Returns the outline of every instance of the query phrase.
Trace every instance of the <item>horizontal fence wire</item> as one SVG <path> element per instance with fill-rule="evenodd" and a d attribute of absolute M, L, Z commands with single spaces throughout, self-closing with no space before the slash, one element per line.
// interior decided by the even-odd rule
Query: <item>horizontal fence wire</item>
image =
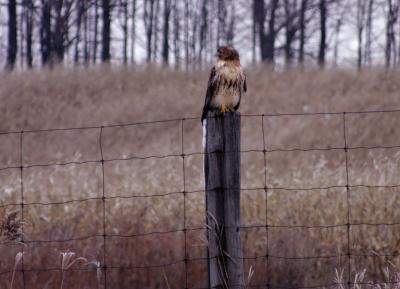
<path fill-rule="evenodd" d="M 175 158 L 195 156 L 215 154 L 219 154 L 218 150 L 213 152 L 198 152 L 179 154 L 157 155 L 146 156 L 144 157 L 135 156 L 123 158 L 101 159 L 97 160 L 77 161 L 63 162 L 57 163 L 39 164 L 35 164 L 20 166 L 14 166 L 0 167 L 0 171 L 4 170 L 17 169 L 28 169 L 38 167 L 68 166 L 69 165 L 79 165 L 95 163 L 100 164 L 110 162 L 122 161 L 141 160 L 154 159 Z M 367 150 L 380 149 L 393 149 L 400 148 L 400 145 L 391 146 L 369 146 L 347 147 L 317 148 L 311 148 L 303 149 L 299 148 L 287 149 L 280 149 L 260 150 L 254 149 L 244 150 L 240 150 L 240 153 L 262 153 L 285 152 L 297 152 L 322 151 L 349 150 L 359 150 L 363 149 Z"/>
<path fill-rule="evenodd" d="M 183 121 L 196 120 L 200 121 L 201 117 L 187 117 L 183 118 L 178 118 L 159 120 L 146 121 L 142 121 L 127 123 L 114 124 L 94 126 L 66 127 L 51 128 L 41 129 L 31 129 L 23 130 L 26 133 L 55 132 L 53 131 L 65 131 L 80 130 L 108 128 L 124 127 L 140 125 L 152 124 L 174 122 L 179 122 Z M 399 113 L 400 109 L 392 109 L 390 110 L 374 110 L 356 111 L 334 112 L 304 112 L 282 113 L 276 113 L 254 114 L 241 114 L 242 117 L 270 117 L 293 116 L 314 116 L 333 115 L 354 114 L 358 114 L 395 113 Z M 0 135 L 9 134 L 20 134 L 22 130 L 12 130 L 10 131 L 0 131 Z"/>
<path fill-rule="evenodd" d="M 102 244 L 102 259 L 100 267 L 80 268 L 71 267 L 67 271 L 95 271 L 101 269 L 104 275 L 103 288 L 108 288 L 107 272 L 111 270 L 131 270 L 169 267 L 180 264 L 184 266 L 184 289 L 202 289 L 198 287 L 189 287 L 189 281 L 190 275 L 188 266 L 189 262 L 205 262 L 218 256 L 214 256 L 193 258 L 189 256 L 187 245 L 187 234 L 196 231 L 207 231 L 207 226 L 188 227 L 187 216 L 187 197 L 191 194 L 204 194 L 206 189 L 188 190 L 187 185 L 186 159 L 191 156 L 204 156 L 206 152 L 196 152 L 186 153 L 184 149 L 184 123 L 190 121 L 201 120 L 197 117 L 172 119 L 82 127 L 35 129 L 19 131 L 8 131 L 0 132 L 0 136 L 5 135 L 18 135 L 20 139 L 20 163 L 16 166 L 8 166 L 0 167 L 0 171 L 16 170 L 20 171 L 20 201 L 9 203 L 5 203 L 0 200 L 0 208 L 19 207 L 21 216 L 22 228 L 22 239 L 18 242 L 8 241 L 0 242 L 0 246 L 19 246 L 23 253 L 27 244 L 54 243 L 63 243 L 93 239 L 98 239 Z M 263 191 L 265 195 L 265 223 L 239 226 L 234 229 L 241 230 L 265 229 L 266 235 L 266 254 L 240 257 L 229 256 L 234 259 L 249 260 L 266 259 L 266 269 L 267 283 L 258 285 L 250 284 L 245 288 L 325 288 L 357 285 L 373 285 L 373 283 L 360 281 L 354 282 L 351 278 L 352 271 L 351 262 L 353 257 L 378 258 L 400 257 L 400 253 L 387 254 L 374 252 L 368 253 L 356 253 L 351 250 L 351 228 L 357 226 L 400 226 L 400 221 L 386 222 L 352 222 L 350 190 L 355 188 L 382 189 L 400 188 L 400 184 L 376 185 L 350 183 L 348 153 L 352 150 L 376 150 L 399 149 L 400 145 L 349 146 L 347 133 L 348 129 L 347 115 L 383 114 L 400 113 L 400 109 L 396 110 L 380 110 L 337 112 L 312 112 L 261 114 L 243 114 L 242 117 L 258 117 L 261 121 L 263 144 L 263 149 L 240 150 L 241 153 L 259 153 L 263 155 L 263 186 L 248 188 L 237 188 L 241 191 Z M 311 151 L 342 151 L 345 157 L 345 183 L 330 186 L 312 187 L 296 187 L 270 186 L 267 181 L 268 154 L 279 152 L 285 153 L 294 152 L 309 152 Z M 347 222 L 323 225 L 319 224 L 268 224 L 268 193 L 273 190 L 292 191 L 320 191 L 332 189 L 344 189 L 346 194 Z M 108 196 L 106 192 L 105 163 L 138 160 L 165 159 L 164 158 L 177 158 L 182 160 L 182 177 L 183 189 L 175 191 L 142 195 L 124 195 Z M 24 194 L 24 170 L 46 167 L 53 167 L 85 164 L 96 164 L 101 166 L 101 195 L 94 197 L 90 197 L 48 202 L 26 202 Z M 116 234 L 108 233 L 106 201 L 116 199 L 129 199 L 167 197 L 181 195 L 183 199 L 183 225 L 172 229 L 128 234 Z M 102 228 L 100 233 L 63 239 L 30 239 L 24 233 L 24 227 L 27 223 L 25 219 L 25 209 L 30 206 L 58 206 L 91 201 L 102 201 Z M 264 119 L 271 117 L 320 116 L 334 115 L 342 117 L 343 140 L 344 146 L 320 147 L 268 148 L 266 140 L 266 129 L 264 125 Z M 104 136 L 104 129 L 175 122 L 179 125 L 181 136 L 181 153 L 156 155 L 142 155 L 119 158 L 105 158 L 103 144 Z M 27 134 L 46 133 L 61 131 L 83 131 L 94 130 L 98 131 L 99 158 L 90 160 L 46 163 L 23 164 L 24 138 Z M 148 236 L 156 236 L 181 233 L 184 237 L 184 257 L 164 263 L 121 266 L 110 265 L 107 261 L 107 243 L 113 238 L 134 238 Z M 270 230 L 275 228 L 292 229 L 324 229 L 341 228 L 346 229 L 347 251 L 336 254 L 305 256 L 287 256 L 274 254 L 271 250 Z M 347 279 L 345 283 L 337 282 L 330 284 L 321 284 L 310 286 L 298 286 L 294 287 L 272 284 L 268 274 L 271 259 L 296 260 L 336 259 L 339 258 L 348 258 Z M 8 270 L 0 272 L 0 276 L 10 275 L 14 272 L 22 272 L 23 288 L 26 287 L 26 272 L 37 272 L 60 271 L 60 268 L 26 268 L 23 258 L 20 266 L 14 270 Z M 385 281 L 386 284 L 396 284 L 400 281 Z M 209 190 L 218 190 L 222 188 L 212 188 Z M 207 154 L 220 153 L 218 152 L 208 152 Z"/>

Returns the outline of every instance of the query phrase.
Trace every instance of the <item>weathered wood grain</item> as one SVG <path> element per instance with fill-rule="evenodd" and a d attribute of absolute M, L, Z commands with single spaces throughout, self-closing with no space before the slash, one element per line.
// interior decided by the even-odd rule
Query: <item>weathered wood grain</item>
<path fill-rule="evenodd" d="M 210 288 L 245 288 L 244 280 L 242 252 L 240 241 L 240 129 L 240 114 L 235 112 L 219 115 L 212 112 L 208 114 L 206 128 L 205 159 L 204 157 L 205 175 L 207 220 L 208 229 L 209 281 Z"/>

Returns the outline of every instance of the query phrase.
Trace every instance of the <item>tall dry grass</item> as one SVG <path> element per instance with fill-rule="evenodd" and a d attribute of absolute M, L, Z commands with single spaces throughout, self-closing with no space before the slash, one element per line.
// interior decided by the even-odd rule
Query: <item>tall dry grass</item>
<path fill-rule="evenodd" d="M 347 227 L 328 227 L 347 223 L 350 208 L 350 222 L 355 224 L 350 231 L 352 280 L 366 268 L 363 280 L 385 280 L 387 270 L 398 271 L 399 261 L 397 257 L 379 257 L 399 253 L 400 225 L 372 225 L 378 223 L 397 223 L 400 219 L 398 188 L 383 189 L 351 188 L 349 201 L 345 189 L 309 190 L 268 190 L 268 199 L 264 190 L 264 169 L 263 146 L 261 117 L 242 116 L 242 150 L 251 151 L 242 154 L 242 225 L 250 227 L 241 231 L 246 271 L 254 270 L 250 285 L 273 285 L 285 287 L 313 286 L 334 283 L 338 276 L 334 271 L 344 267 L 342 279 L 348 282 L 348 257 L 334 258 L 300 259 L 309 256 L 333 256 L 347 253 Z M 181 72 L 155 68 L 105 69 L 94 70 L 58 70 L 2 75 L 0 82 L 0 131 L 86 126 L 200 116 L 208 72 Z M 10 271 L 0 276 L 0 288 L 9 288 L 11 278 L 14 288 L 22 288 L 23 277 L 20 271 L 13 272 L 15 257 L 23 249 L 24 276 L 26 288 L 59 288 L 62 281 L 63 288 L 99 288 L 105 277 L 97 264 L 103 265 L 103 218 L 102 187 L 102 170 L 100 162 L 76 165 L 24 168 L 24 202 L 33 204 L 24 207 L 24 240 L 32 241 L 21 247 L 18 228 L 15 240 L 10 240 L 3 228 L 0 249 L 0 271 Z M 182 157 L 138 159 L 105 162 L 106 235 L 134 235 L 156 231 L 183 229 L 185 213 L 187 228 L 204 227 L 205 209 L 204 203 L 202 155 L 190 155 L 185 158 L 185 189 L 191 193 L 186 195 L 186 209 L 184 213 L 182 194 L 147 198 L 129 198 L 133 196 L 145 196 L 183 191 Z M 247 71 L 249 92 L 242 101 L 241 112 L 245 114 L 297 112 L 367 110 L 399 108 L 400 73 L 375 70 L 358 72 L 352 71 L 302 71 L 272 72 L 258 67 Z M 269 187 L 323 187 L 346 184 L 345 157 L 343 150 L 272 152 L 267 154 L 266 180 Z M 270 149 L 315 148 L 344 147 L 342 115 L 264 117 L 265 142 Z M 102 131 L 103 154 L 105 159 L 124 159 L 135 156 L 181 154 L 181 121 L 107 128 Z M 100 160 L 99 129 L 23 134 L 23 165 Z M 109 267 L 156 265 L 184 259 L 184 234 L 180 232 L 127 238 L 114 236 L 107 238 L 106 260 Z M 184 288 L 186 268 L 189 288 L 207 287 L 207 262 L 196 260 L 161 268 L 123 270 L 112 268 L 107 269 L 108 288 Z M 350 185 L 399 185 L 399 148 L 369 150 L 361 149 L 348 151 Z M 347 115 L 347 146 L 399 146 L 398 113 Z M 20 203 L 20 169 L 0 170 L 0 200 L 1 204 Z M 0 167 L 20 166 L 19 135 L 0 135 Z M 184 154 L 202 152 L 200 120 L 184 120 Z M 186 243 L 189 259 L 206 258 L 205 230 L 188 230 Z M 0 217 L 7 220 L 18 211 L 12 224 L 19 226 L 20 205 L 0 207 Z M 73 252 L 87 263 L 75 263 L 67 270 L 63 270 L 60 253 Z M 254 258 L 266 255 L 266 219 L 270 226 L 268 230 L 269 255 L 276 256 L 267 264 L 264 258 Z M 34 240 L 55 240 L 76 239 L 72 241 L 35 243 Z M 45 203 L 88 199 L 92 200 L 49 205 Z M 314 228 L 284 228 L 293 225 L 318 226 Z M 84 238 L 91 235 L 100 235 L 94 238 Z"/>

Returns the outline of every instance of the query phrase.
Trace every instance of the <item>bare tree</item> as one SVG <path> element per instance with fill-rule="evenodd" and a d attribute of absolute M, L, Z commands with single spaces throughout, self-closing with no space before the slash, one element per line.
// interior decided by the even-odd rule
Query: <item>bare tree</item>
<path fill-rule="evenodd" d="M 97 56 L 98 40 L 98 22 L 99 18 L 98 5 L 98 1 L 96 0 L 94 2 L 94 24 L 93 41 L 93 45 L 92 60 L 93 64 L 95 64 L 97 60 Z"/>
<path fill-rule="evenodd" d="M 80 59 L 79 51 L 80 53 L 79 48 L 81 31 L 81 27 L 82 19 L 84 11 L 84 7 L 85 3 L 84 1 L 78 1 L 77 6 L 78 6 L 77 9 L 76 29 L 75 44 L 75 51 L 74 60 L 75 64 L 79 63 L 79 57 Z"/>
<path fill-rule="evenodd" d="M 294 56 L 293 47 L 293 43 L 299 26 L 296 24 L 297 11 L 296 9 L 298 4 L 296 0 L 284 0 L 285 23 L 284 22 L 285 30 L 285 43 L 284 47 L 285 57 L 285 62 L 288 68 L 292 65 L 292 61 Z"/>
<path fill-rule="evenodd" d="M 162 63 L 167 66 L 173 62 L 177 68 L 185 63 L 185 68 L 198 67 L 212 59 L 217 45 L 236 45 L 239 50 L 250 51 L 244 54 L 243 61 L 251 61 L 254 65 L 258 61 L 272 65 L 284 63 L 287 67 L 302 66 L 309 61 L 316 61 L 321 68 L 328 62 L 339 66 L 342 57 L 352 61 L 357 68 L 374 65 L 373 54 L 384 54 L 380 63 L 385 63 L 387 67 L 400 66 L 400 0 L 254 0 L 250 2 L 245 0 L 67 0 L 0 0 L 1 20 L 0 48 L 6 67 L 11 70 L 18 65 L 22 68 L 29 68 L 40 61 L 44 67 L 54 63 L 95 64 L 100 58 L 102 62 L 109 62 L 111 58 L 122 64 L 134 63 L 137 49 L 144 49 L 146 63 Z M 347 47 L 342 45 L 343 31 L 348 31 L 356 39 L 357 49 L 344 51 Z M 380 23 L 385 23 L 385 33 L 380 37 L 379 33 Z M 120 33 L 112 33 L 113 27 L 120 27 Z M 143 33 L 143 37 L 137 33 Z"/>
<path fill-rule="evenodd" d="M 189 23 L 190 12 L 189 11 L 190 8 L 189 5 L 189 0 L 184 0 L 184 41 L 185 61 L 185 67 L 187 71 L 189 67 Z"/>
<path fill-rule="evenodd" d="M 102 0 L 102 20 L 103 24 L 102 29 L 102 52 L 101 56 L 102 62 L 109 62 L 111 57 L 110 52 L 111 29 L 111 5 L 110 0 Z"/>
<path fill-rule="evenodd" d="M 70 25 L 69 21 L 72 11 L 74 0 L 65 1 L 61 0 L 42 0 L 41 3 L 40 39 L 41 52 L 42 60 L 42 64 L 45 65 L 63 62 L 65 54 L 72 42 L 69 38 L 69 29 Z"/>
<path fill-rule="evenodd" d="M 252 5 L 252 64 L 254 65 L 256 62 L 256 55 L 257 37 L 257 17 L 256 19 L 257 12 L 256 10 L 257 6 L 254 0 L 253 0 Z"/>
<path fill-rule="evenodd" d="M 265 31 L 265 24 L 267 16 L 265 4 L 264 0 L 254 0 L 255 17 L 257 24 L 257 31 L 259 36 L 260 44 L 261 59 L 262 61 L 270 64 L 274 64 L 275 58 L 275 51 L 276 29 L 275 24 L 277 8 L 278 8 L 279 0 L 271 0 L 269 4 L 269 10 L 268 29 L 269 30 Z"/>
<path fill-rule="evenodd" d="M 198 8 L 195 4 L 194 6 L 195 6 L 191 11 L 191 15 L 190 17 L 192 21 L 190 22 L 192 23 L 191 28 L 190 42 L 191 58 L 192 61 L 196 66 L 197 62 L 196 55 L 197 55 L 196 51 L 198 43 L 198 32 L 200 24 L 200 17 L 199 13 Z"/>
<path fill-rule="evenodd" d="M 159 38 L 160 34 L 159 23 L 160 0 L 155 0 L 155 4 L 154 15 L 153 24 L 154 26 L 152 30 L 153 32 L 153 37 L 152 60 L 153 62 L 157 62 L 158 55 L 159 49 L 158 44 L 159 46 Z"/>
<path fill-rule="evenodd" d="M 18 8 L 17 11 L 17 29 L 19 29 L 19 32 L 17 32 L 18 38 L 17 36 L 17 40 L 19 40 L 18 49 L 19 55 L 19 59 L 20 67 L 23 68 L 24 64 L 24 57 L 25 33 L 24 29 L 25 27 L 26 11 L 26 7 L 21 2 L 22 6 L 20 10 L 19 8 L 19 15 L 18 14 Z M 19 16 L 19 20 L 18 21 L 18 16 Z"/>
<path fill-rule="evenodd" d="M 367 15 L 366 24 L 366 37 L 364 53 L 365 63 L 369 65 L 373 64 L 372 63 L 372 42 L 373 36 L 372 38 L 373 26 L 373 18 L 374 4 L 374 0 L 369 0 L 368 3 Z"/>
<path fill-rule="evenodd" d="M 10 70 L 12 70 L 15 66 L 18 49 L 17 34 L 17 15 L 16 0 L 9 0 L 8 3 L 8 38 L 7 55 L 7 59 L 6 68 Z"/>
<path fill-rule="evenodd" d="M 52 44 L 51 19 L 52 21 L 51 12 L 51 4 L 50 0 L 40 0 L 42 1 L 41 10 L 41 16 L 40 35 L 41 53 L 42 63 L 44 66 L 48 64 L 49 64 L 51 55 L 52 48 Z"/>
<path fill-rule="evenodd" d="M 326 41 L 327 29 L 327 5 L 326 0 L 319 0 L 319 4 L 320 22 L 320 40 L 318 56 L 318 63 L 320 67 L 326 66 L 325 65 L 326 51 L 327 45 Z"/>
<path fill-rule="evenodd" d="M 392 63 L 396 63 L 396 57 L 397 59 L 396 50 L 396 43 L 395 26 L 397 22 L 399 12 L 400 0 L 387 0 L 387 9 L 386 32 L 386 41 L 385 52 L 386 66 L 387 68 L 391 67 Z"/>
<path fill-rule="evenodd" d="M 83 17 L 84 31 L 84 37 L 83 42 L 84 40 L 84 64 L 87 65 L 89 64 L 90 56 L 88 38 L 88 33 L 89 35 L 88 26 L 88 13 L 90 6 L 86 2 L 84 9 Z"/>
<path fill-rule="evenodd" d="M 266 44 L 265 43 L 266 34 L 265 30 L 266 12 L 265 4 L 264 0 L 253 0 L 253 11 L 254 15 L 253 16 L 255 24 L 259 39 L 260 44 L 261 60 L 265 61 L 266 56 L 265 55 L 265 48 Z"/>
<path fill-rule="evenodd" d="M 164 0 L 164 14 L 163 33 L 163 38 L 162 55 L 163 63 L 167 65 L 168 65 L 169 61 L 169 37 L 170 17 L 172 5 L 172 1 L 170 0 Z"/>
<path fill-rule="evenodd" d="M 123 24 L 122 22 L 123 38 L 122 52 L 123 58 L 123 63 L 126 65 L 128 62 L 128 15 L 128 1 L 126 0 L 120 0 L 120 3 L 122 12 Z"/>
<path fill-rule="evenodd" d="M 299 52 L 298 61 L 302 66 L 304 62 L 305 45 L 306 37 L 306 14 L 308 6 L 308 0 L 301 0 L 300 12 L 299 19 L 299 28 L 300 32 L 299 41 Z"/>
<path fill-rule="evenodd" d="M 33 42 L 33 25 L 35 9 L 34 5 L 33 0 L 24 0 L 25 11 L 26 37 L 25 36 L 26 44 L 26 63 L 28 68 L 32 68 L 33 64 L 33 50 L 32 46 Z"/>
<path fill-rule="evenodd" d="M 234 34 L 235 28 L 235 18 L 236 20 L 235 13 L 236 12 L 235 9 L 236 9 L 235 2 L 232 0 L 231 0 L 229 5 L 230 5 L 230 14 L 228 26 L 226 34 L 227 44 L 229 45 L 233 45 L 233 44 L 235 33 Z"/>
<path fill-rule="evenodd" d="M 136 4 L 136 0 L 132 0 L 131 25 L 131 63 L 134 63 L 135 57 L 135 49 L 136 27 L 136 11 L 137 9 Z"/>
<path fill-rule="evenodd" d="M 144 9 L 143 18 L 146 36 L 147 44 L 146 43 L 147 62 L 150 63 L 152 59 L 152 47 L 154 23 L 155 13 L 155 7 L 156 1 L 154 0 L 145 0 L 144 3 Z"/>
<path fill-rule="evenodd" d="M 357 32 L 358 46 L 358 50 L 357 65 L 358 69 L 361 69 L 363 64 L 363 36 L 365 26 L 366 10 L 367 3 L 363 0 L 357 0 Z"/>
<path fill-rule="evenodd" d="M 221 44 L 220 42 L 222 38 L 223 39 L 225 40 L 226 30 L 226 23 L 227 13 L 225 0 L 219 0 L 217 1 L 218 5 L 217 13 L 218 15 L 217 34 L 217 46 L 220 46 Z"/>
<path fill-rule="evenodd" d="M 200 26 L 199 45 L 199 54 L 198 59 L 200 63 L 202 62 L 203 58 L 203 52 L 205 51 L 207 31 L 208 29 L 208 2 L 207 0 L 203 0 L 201 8 Z"/>
<path fill-rule="evenodd" d="M 53 0 L 53 7 L 55 12 L 54 27 L 54 32 L 51 34 L 53 43 L 52 59 L 51 60 L 59 63 L 63 61 L 66 50 L 70 44 L 68 39 L 69 27 L 69 19 L 71 12 L 71 10 L 74 0 L 65 1 L 63 0 Z"/>
<path fill-rule="evenodd" d="M 174 48 L 175 68 L 179 68 L 180 66 L 181 57 L 180 50 L 180 44 L 181 40 L 180 37 L 181 29 L 180 20 L 180 12 L 179 8 L 178 3 L 179 0 L 174 0 Z"/>
<path fill-rule="evenodd" d="M 278 7 L 279 1 L 280 0 L 271 0 L 270 5 L 270 12 L 268 24 L 268 34 L 266 35 L 264 45 L 265 49 L 265 53 L 264 53 L 268 62 L 272 64 L 275 62 L 275 44 L 276 36 L 277 32 L 275 26 L 276 12 Z"/>
<path fill-rule="evenodd" d="M 335 31 L 334 50 L 334 54 L 333 58 L 334 66 L 336 67 L 338 62 L 339 50 L 339 46 L 340 44 L 339 39 L 341 31 L 343 25 L 343 21 L 342 17 L 338 17 L 336 20 L 335 27 Z"/>

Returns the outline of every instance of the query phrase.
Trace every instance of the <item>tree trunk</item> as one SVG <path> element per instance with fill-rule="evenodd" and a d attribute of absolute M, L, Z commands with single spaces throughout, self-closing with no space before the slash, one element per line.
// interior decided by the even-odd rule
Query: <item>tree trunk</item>
<path fill-rule="evenodd" d="M 171 10 L 171 0 L 164 0 L 164 14 L 163 33 L 163 40 L 162 55 L 162 59 L 164 64 L 167 65 L 169 64 L 169 21 Z"/>
<path fill-rule="evenodd" d="M 7 59 L 6 68 L 10 70 L 14 69 L 15 64 L 18 50 L 17 35 L 17 17 L 16 0 L 9 0 L 8 3 L 8 38 L 7 55 Z"/>
<path fill-rule="evenodd" d="M 398 21 L 398 25 L 397 30 L 398 28 L 397 35 L 398 39 L 397 44 L 397 64 L 395 65 L 400 66 L 400 21 Z M 400 16 L 400 0 L 397 0 L 397 12 L 398 10 L 397 14 L 399 18 Z"/>
<path fill-rule="evenodd" d="M 145 0 L 144 5 L 144 11 L 143 18 L 146 36 L 147 41 L 146 45 L 147 63 L 150 63 L 152 59 L 152 50 L 153 44 L 152 46 L 153 35 L 153 31 L 154 23 L 153 25 L 154 17 L 154 10 L 155 0 Z"/>
<path fill-rule="evenodd" d="M 366 39 L 364 53 L 365 63 L 370 66 L 371 66 L 372 62 L 372 38 L 373 20 L 374 0 L 369 0 L 368 5 L 367 17 L 366 24 Z"/>
<path fill-rule="evenodd" d="M 131 63 L 134 63 L 135 59 L 135 47 L 136 29 L 136 0 L 132 0 L 132 12 L 131 19 L 132 17 L 131 24 Z"/>
<path fill-rule="evenodd" d="M 45 66 L 49 64 L 52 51 L 51 28 L 51 19 L 52 21 L 51 12 L 51 4 L 49 0 L 42 0 L 41 26 L 40 27 L 40 40 L 41 48 L 42 64 Z"/>
<path fill-rule="evenodd" d="M 364 0 L 358 0 L 357 3 L 357 36 L 358 42 L 357 65 L 358 69 L 361 69 L 363 64 L 363 35 L 364 31 L 365 19 L 366 5 Z"/>
<path fill-rule="evenodd" d="M 94 6 L 94 28 L 93 43 L 92 62 L 94 64 L 95 64 L 97 60 L 97 56 L 98 38 L 98 21 L 99 17 L 98 8 L 98 1 L 96 0 Z"/>
<path fill-rule="evenodd" d="M 276 12 L 278 7 L 279 0 L 271 0 L 270 4 L 270 8 L 268 24 L 268 33 L 265 32 L 266 9 L 264 0 L 254 0 L 255 17 L 256 19 L 259 37 L 260 42 L 260 46 L 261 58 L 262 62 L 274 65 L 275 53 L 275 40 L 276 36 L 275 25 Z"/>
<path fill-rule="evenodd" d="M 226 9 L 226 5 L 225 0 L 218 0 L 218 20 L 217 31 L 218 29 L 217 36 L 217 46 L 220 46 L 221 44 L 220 40 L 223 39 L 224 41 L 225 42 L 226 40 L 226 20 L 227 16 Z M 227 43 L 222 43 L 225 45 Z"/>
<path fill-rule="evenodd" d="M 285 20 L 285 43 L 284 47 L 285 55 L 285 63 L 288 68 L 291 67 L 293 58 L 293 49 L 292 45 L 295 37 L 296 35 L 297 29 L 294 24 L 294 9 L 296 9 L 297 5 L 296 1 L 293 2 L 288 0 L 284 0 Z"/>
<path fill-rule="evenodd" d="M 266 39 L 266 49 L 265 54 L 267 63 L 273 65 L 275 61 L 275 46 L 276 34 L 275 27 L 276 11 L 278 7 L 278 4 L 279 0 L 272 0 L 271 5 L 269 18 L 268 27 L 268 33 Z"/>
<path fill-rule="evenodd" d="M 62 13 L 63 9 L 63 1 L 54 1 L 55 15 L 55 22 L 54 33 L 52 33 L 53 49 L 51 56 L 51 60 L 52 64 L 54 62 L 58 63 L 62 62 L 62 61 L 64 57 L 64 52 L 65 46 L 64 46 L 66 23 L 66 19 L 64 19 L 64 17 Z"/>
<path fill-rule="evenodd" d="M 385 55 L 385 63 L 387 68 L 389 68 L 391 64 L 391 56 L 392 36 L 393 32 L 392 17 L 392 7 L 393 5 L 391 0 L 387 0 L 388 4 L 388 10 L 386 22 L 386 36 Z"/>
<path fill-rule="evenodd" d="M 90 56 L 90 54 L 88 44 L 88 6 L 85 5 L 84 10 L 83 18 L 84 30 L 84 64 L 87 65 L 89 64 Z"/>
<path fill-rule="evenodd" d="M 308 0 L 302 0 L 301 3 L 299 21 L 300 36 L 299 41 L 299 50 L 298 61 L 301 66 L 304 64 L 305 45 L 306 37 L 306 13 L 308 5 Z"/>
<path fill-rule="evenodd" d="M 17 35 L 19 34 L 19 36 L 18 38 L 17 36 L 17 41 L 19 37 L 19 44 L 18 47 L 19 53 L 20 67 L 23 68 L 24 64 L 24 48 L 25 34 L 24 27 L 25 29 L 24 23 L 25 25 L 26 15 L 26 10 L 27 10 L 25 6 L 24 5 L 21 14 L 20 12 L 19 21 L 19 33 L 17 31 Z M 18 22 L 18 15 L 17 17 L 17 24 Z"/>
<path fill-rule="evenodd" d="M 232 46 L 233 44 L 235 33 L 234 34 L 235 28 L 235 8 L 234 1 L 231 1 L 230 6 L 230 19 L 228 29 L 226 34 L 227 44 Z"/>
<path fill-rule="evenodd" d="M 178 0 L 175 0 L 174 3 L 174 10 L 173 8 L 174 14 L 174 52 L 175 64 L 175 68 L 178 69 L 180 65 L 181 58 L 180 53 L 180 35 L 181 31 L 180 26 L 180 16 L 178 4 Z"/>
<path fill-rule="evenodd" d="M 57 1 L 50 1 L 53 5 L 55 17 L 54 22 L 54 31 L 51 31 L 52 51 L 51 50 L 50 61 L 54 62 L 59 63 L 63 62 L 65 54 L 69 55 L 68 54 L 68 50 L 70 45 L 69 38 L 69 19 L 71 12 L 73 1 L 72 0 L 68 1 L 59 0 Z"/>
<path fill-rule="evenodd" d="M 155 61 L 156 63 L 158 54 L 159 34 L 159 15 L 158 13 L 160 9 L 160 0 L 155 0 L 155 7 L 153 13 L 153 24 L 154 26 L 152 30 L 153 30 L 153 46 L 152 51 L 153 55 L 152 57 L 154 63 Z"/>
<path fill-rule="evenodd" d="M 83 8 L 84 2 L 82 1 L 78 1 L 78 7 L 76 24 L 77 28 L 76 26 L 75 47 L 75 51 L 74 60 L 75 64 L 78 64 L 79 62 L 79 57 L 80 59 L 79 52 L 80 37 L 81 27 L 82 17 L 84 6 Z"/>
<path fill-rule="evenodd" d="M 196 11 L 198 10 L 194 10 L 191 15 L 192 23 L 193 23 L 191 31 L 190 43 L 191 53 L 191 57 L 193 65 L 197 65 L 198 63 L 196 56 L 197 41 L 199 25 L 200 17 L 198 12 Z"/>
<path fill-rule="evenodd" d="M 200 28 L 199 50 L 199 55 L 198 60 L 199 58 L 199 63 L 201 64 L 203 60 L 203 53 L 205 49 L 206 45 L 206 39 L 208 27 L 208 11 L 207 0 L 203 0 L 201 11 Z"/>
<path fill-rule="evenodd" d="M 184 0 L 184 38 L 185 58 L 185 69 L 188 70 L 189 66 L 189 57 L 190 59 L 189 52 L 189 0 Z"/>
<path fill-rule="evenodd" d="M 339 45 L 340 45 L 339 41 L 339 37 L 341 30 L 342 24 L 342 20 L 343 19 L 339 18 L 336 23 L 335 28 L 335 35 L 334 52 L 334 64 L 335 68 L 337 66 L 339 51 Z"/>
<path fill-rule="evenodd" d="M 110 48 L 111 26 L 110 28 L 111 22 L 111 11 L 110 0 L 102 0 L 102 19 L 103 23 L 102 32 L 102 51 L 101 58 L 103 63 L 107 63 L 109 62 L 111 57 L 110 54 Z"/>
<path fill-rule="evenodd" d="M 327 16 L 327 12 L 326 1 L 324 0 L 320 0 L 319 2 L 320 22 L 320 40 L 318 58 L 318 63 L 320 67 L 324 67 L 325 65 L 326 51 L 327 44 L 326 46 L 326 30 Z"/>
<path fill-rule="evenodd" d="M 392 63 L 396 63 L 397 54 L 396 53 L 396 45 L 395 26 L 397 22 L 398 16 L 399 11 L 400 1 L 394 2 L 396 3 L 392 2 L 395 0 L 387 0 L 388 2 L 388 12 L 387 16 L 386 35 L 386 46 L 385 50 L 386 66 L 387 68 L 391 67 Z"/>
<path fill-rule="evenodd" d="M 257 14 L 256 8 L 255 1 L 253 0 L 252 7 L 252 64 L 255 65 L 256 61 L 256 54 L 257 36 L 257 27 L 256 12 Z"/>
<path fill-rule="evenodd" d="M 32 48 L 33 38 L 33 22 L 34 8 L 33 1 L 31 0 L 25 0 L 26 14 L 26 40 L 25 38 L 26 44 L 26 63 L 28 68 L 32 68 L 33 64 L 33 52 Z"/>
<path fill-rule="evenodd" d="M 123 62 L 125 66 L 128 62 L 128 2 L 129 1 L 125 0 L 122 2 L 123 14 L 123 23 L 122 27 L 123 33 L 123 47 L 122 51 L 123 55 Z"/>
<path fill-rule="evenodd" d="M 261 60 L 264 62 L 266 59 L 266 37 L 265 28 L 266 12 L 264 0 L 253 0 L 254 15 L 256 26 L 258 31 L 258 35 L 260 44 L 260 48 Z"/>

